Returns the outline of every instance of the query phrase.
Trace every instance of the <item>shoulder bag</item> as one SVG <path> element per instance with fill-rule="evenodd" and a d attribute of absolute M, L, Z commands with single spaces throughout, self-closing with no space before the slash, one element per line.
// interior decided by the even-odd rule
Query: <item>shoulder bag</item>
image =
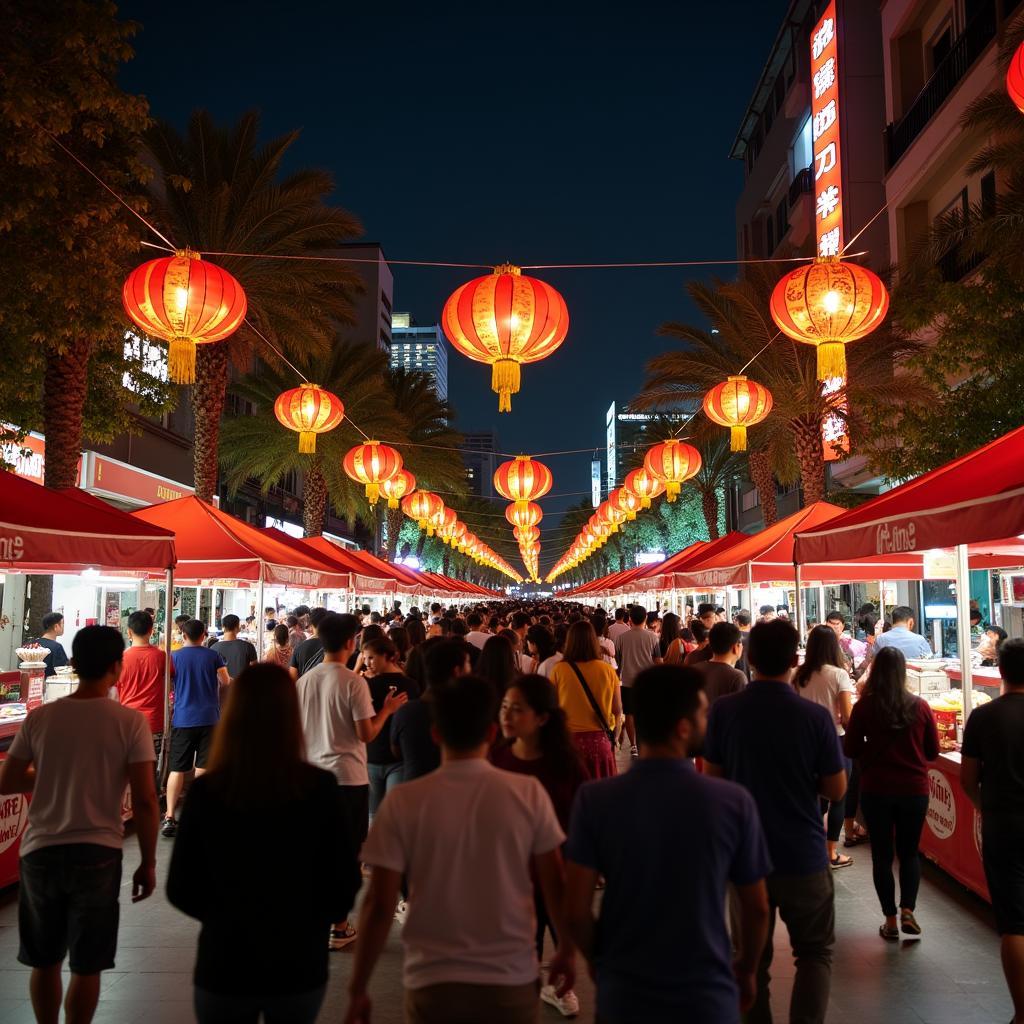
<path fill-rule="evenodd" d="M 594 696 L 577 664 L 573 662 L 566 662 L 576 675 L 599 724 L 601 730 L 606 736 L 614 750 L 615 740 L 615 735 L 613 730 L 609 729 Z"/>

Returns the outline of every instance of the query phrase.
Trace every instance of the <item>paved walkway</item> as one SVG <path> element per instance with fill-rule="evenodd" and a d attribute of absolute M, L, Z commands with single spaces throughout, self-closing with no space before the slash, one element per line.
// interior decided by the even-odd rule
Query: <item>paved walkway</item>
<path fill-rule="evenodd" d="M 1000 971 L 998 944 L 988 907 L 934 869 L 927 869 L 917 912 L 924 934 L 921 940 L 887 944 L 876 935 L 881 919 L 872 890 L 869 853 L 865 847 L 856 848 L 854 865 L 836 873 L 838 932 L 829 1021 L 845 1024 L 884 1022 L 888 1024 L 1005 1024 L 1013 1014 Z M 127 886 L 124 892 L 117 969 L 105 974 L 97 1024 L 178 1024 L 191 1020 L 191 973 L 198 926 L 169 906 L 163 895 L 163 876 L 167 866 L 169 841 L 160 840 L 160 887 L 150 900 L 132 906 Z M 33 1020 L 27 992 L 27 971 L 17 963 L 17 920 L 16 889 L 0 894 L 0 1020 L 6 1024 L 27 1024 Z M 377 970 L 372 987 L 375 1024 L 401 1024 L 400 937 L 396 926 Z M 339 1022 L 346 1006 L 345 990 L 352 963 L 351 949 L 333 954 L 328 997 L 319 1020 Z M 773 1002 L 778 1022 L 785 1021 L 793 970 L 784 927 L 780 924 L 776 934 L 776 963 Z M 585 975 L 578 986 L 584 1022 L 593 1020 L 593 989 Z M 126 848 L 126 879 L 137 864 L 137 849 L 130 840 Z M 561 1019 L 555 1010 L 545 1006 L 541 1021 L 550 1024 Z M 274 922 L 267 922 L 270 937 Z"/>

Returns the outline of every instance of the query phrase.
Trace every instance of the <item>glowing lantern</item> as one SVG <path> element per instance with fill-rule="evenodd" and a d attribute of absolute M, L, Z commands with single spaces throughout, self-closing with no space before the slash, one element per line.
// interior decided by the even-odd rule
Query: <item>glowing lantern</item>
<path fill-rule="evenodd" d="M 513 527 L 524 528 L 537 526 L 543 518 L 542 508 L 534 502 L 515 502 L 506 507 L 505 518 Z"/>
<path fill-rule="evenodd" d="M 298 452 L 308 454 L 314 453 L 316 449 L 316 435 L 335 429 L 344 419 L 344 405 L 338 397 L 315 384 L 306 383 L 301 386 L 284 392 L 275 401 L 274 412 L 277 419 L 283 426 L 299 433 Z"/>
<path fill-rule="evenodd" d="M 624 482 L 624 488 L 640 498 L 641 508 L 645 509 L 650 508 L 652 499 L 662 494 L 665 489 L 664 484 L 645 469 L 641 467 L 628 473 Z"/>
<path fill-rule="evenodd" d="M 518 543 L 531 543 L 540 539 L 540 530 L 536 527 L 514 527 L 513 534 Z"/>
<path fill-rule="evenodd" d="M 458 521 L 456 512 L 452 509 L 444 508 L 442 513 L 435 518 L 435 524 L 437 536 L 447 544 L 450 540 L 456 527 Z"/>
<path fill-rule="evenodd" d="M 132 321 L 149 336 L 168 342 L 168 374 L 171 381 L 178 383 L 194 383 L 195 377 L 196 345 L 224 340 L 236 331 L 245 318 L 247 307 L 245 292 L 239 282 L 225 270 L 203 261 L 198 253 L 185 249 L 172 256 L 150 260 L 131 272 L 124 283 L 122 294 L 124 309 Z"/>
<path fill-rule="evenodd" d="M 1007 91 L 1018 110 L 1024 113 L 1024 43 L 1015 52 L 1009 66 L 1006 82 Z"/>
<path fill-rule="evenodd" d="M 610 492 L 608 500 L 625 515 L 626 519 L 630 521 L 635 520 L 637 513 L 642 506 L 640 498 L 626 487 L 624 486 Z"/>
<path fill-rule="evenodd" d="M 381 494 L 388 499 L 388 507 L 392 509 L 399 509 L 400 501 L 407 495 L 411 495 L 417 485 L 414 475 L 407 470 L 401 469 L 394 475 L 381 483 L 380 488 Z"/>
<path fill-rule="evenodd" d="M 710 390 L 704 397 L 703 408 L 706 415 L 715 423 L 732 428 L 730 450 L 734 452 L 746 451 L 747 445 L 746 427 L 762 422 L 770 413 L 773 403 L 772 395 L 766 388 L 742 375 L 733 375 Z"/>
<path fill-rule="evenodd" d="M 402 499 L 401 506 L 404 513 L 411 518 L 417 520 L 418 528 L 427 530 L 429 536 L 433 536 L 433 519 L 444 507 L 440 498 L 430 492 L 424 491 L 417 491 Z"/>
<path fill-rule="evenodd" d="M 495 489 L 504 497 L 520 506 L 543 497 L 551 490 L 553 479 L 550 470 L 544 465 L 527 456 L 518 456 L 515 460 L 504 463 L 496 470 L 493 480 Z"/>
<path fill-rule="evenodd" d="M 621 523 L 625 521 L 626 517 L 626 513 L 619 509 L 610 499 L 603 502 L 599 507 L 597 511 L 598 517 L 609 526 L 611 533 L 616 533 Z"/>
<path fill-rule="evenodd" d="M 856 264 L 843 262 L 837 257 L 824 257 L 787 273 L 775 286 L 770 301 L 771 315 L 781 331 L 796 341 L 817 346 L 817 376 L 819 380 L 846 379 L 845 344 L 865 337 L 880 325 L 888 310 L 889 296 L 881 280 L 872 272 Z"/>
<path fill-rule="evenodd" d="M 455 348 L 471 359 L 492 365 L 492 388 L 499 396 L 499 411 L 511 411 L 510 396 L 520 390 L 520 364 L 538 361 L 548 356 L 562 344 L 568 332 L 568 314 L 565 302 L 558 291 L 546 283 L 522 274 L 519 268 L 511 265 L 502 265 L 495 268 L 493 274 L 476 278 L 457 289 L 447 300 L 442 313 L 442 326 L 447 337 Z"/>
<path fill-rule="evenodd" d="M 680 492 L 681 484 L 696 474 L 701 466 L 701 457 L 698 451 L 692 446 L 674 438 L 652 446 L 645 455 L 644 466 L 650 474 L 664 484 L 668 501 L 673 503 Z"/>
<path fill-rule="evenodd" d="M 365 485 L 365 493 L 370 505 L 374 507 L 379 497 L 381 484 L 395 475 L 402 469 L 403 461 L 398 451 L 373 439 L 358 445 L 348 452 L 343 461 L 343 470 L 352 480 Z"/>
<path fill-rule="evenodd" d="M 460 521 L 456 521 L 447 539 L 449 544 L 454 548 L 460 546 L 468 531 L 466 525 Z"/>

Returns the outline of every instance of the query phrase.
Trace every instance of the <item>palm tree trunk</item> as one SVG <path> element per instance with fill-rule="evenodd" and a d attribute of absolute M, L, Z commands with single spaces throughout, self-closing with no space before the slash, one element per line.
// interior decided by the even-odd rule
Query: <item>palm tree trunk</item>
<path fill-rule="evenodd" d="M 776 489 L 769 456 L 765 451 L 750 451 L 748 457 L 750 477 L 757 490 L 761 507 L 764 526 L 774 525 L 778 519 L 778 515 Z"/>
<path fill-rule="evenodd" d="M 793 436 L 795 451 L 800 466 L 804 503 L 808 505 L 824 500 L 825 492 L 824 474 L 825 464 L 820 423 L 816 421 L 795 420 L 790 423 Z"/>
<path fill-rule="evenodd" d="M 191 397 L 195 422 L 194 441 L 194 481 L 196 496 L 210 503 L 217 491 L 220 420 L 224 410 L 228 372 L 228 358 L 226 346 L 220 343 L 198 345 L 197 349 L 196 381 L 192 388 Z"/>
<path fill-rule="evenodd" d="M 423 551 L 427 538 L 427 534 L 425 530 L 420 530 L 415 550 L 415 553 L 418 560 L 422 561 Z"/>
<path fill-rule="evenodd" d="M 445 545 L 442 560 L 442 575 L 448 576 L 450 563 L 451 549 Z"/>
<path fill-rule="evenodd" d="M 403 514 L 400 508 L 396 509 L 388 508 L 386 512 L 387 534 L 387 543 L 386 554 L 388 562 L 393 562 L 396 556 L 403 517 Z"/>
<path fill-rule="evenodd" d="M 718 497 L 714 489 L 709 489 L 702 492 L 701 496 L 702 502 L 702 509 L 710 540 L 717 540 L 720 536 L 718 527 L 719 507 Z"/>
<path fill-rule="evenodd" d="M 313 461 L 310 470 L 305 476 L 303 487 L 303 523 L 305 537 L 316 537 L 322 534 L 325 521 L 327 505 L 327 485 L 319 462 Z"/>
<path fill-rule="evenodd" d="M 82 442 L 83 409 L 87 393 L 87 372 L 91 346 L 89 341 L 74 341 L 64 352 L 48 351 L 43 386 L 43 423 L 46 442 L 46 455 L 44 469 L 44 484 L 52 488 L 66 488 L 77 486 Z M 42 618 L 52 610 L 53 596 L 53 576 L 39 575 L 31 578 L 28 628 L 31 636 L 36 637 L 42 634 Z"/>

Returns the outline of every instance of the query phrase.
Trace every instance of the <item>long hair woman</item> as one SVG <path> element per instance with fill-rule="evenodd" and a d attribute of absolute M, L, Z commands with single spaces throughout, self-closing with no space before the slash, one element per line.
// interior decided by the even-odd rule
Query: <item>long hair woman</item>
<path fill-rule="evenodd" d="M 812 628 L 808 634 L 804 662 L 797 669 L 793 678 L 793 685 L 801 696 L 826 708 L 832 717 L 839 737 L 843 737 L 850 718 L 855 685 L 845 667 L 846 662 L 835 631 L 828 625 L 821 624 Z M 831 867 L 836 869 L 852 865 L 852 858 L 839 853 L 837 847 L 841 831 L 845 820 L 848 836 L 854 835 L 856 810 L 859 795 L 853 783 L 853 762 L 845 757 L 849 783 L 844 800 L 827 803 L 827 846 Z"/>
<path fill-rule="evenodd" d="M 532 673 L 547 676 L 544 666 L 547 661 L 557 655 L 557 647 L 554 636 L 548 627 L 538 624 L 529 627 L 526 634 L 527 655 L 532 659 Z"/>
<path fill-rule="evenodd" d="M 897 941 L 901 928 L 904 934 L 921 935 L 914 913 L 921 876 L 918 847 L 929 803 L 928 764 L 939 755 L 939 742 L 934 718 L 929 704 L 906 689 L 906 664 L 904 656 L 897 648 L 883 647 L 875 653 L 864 695 L 853 707 L 844 742 L 846 756 L 861 759 L 861 804 L 871 838 L 873 880 L 885 919 L 878 932 L 887 941 Z M 899 860 L 900 896 L 898 926 L 892 863 L 895 855 Z"/>
<path fill-rule="evenodd" d="M 426 640 L 426 630 L 421 619 L 418 617 L 407 616 L 405 620 L 404 627 L 407 633 L 410 647 L 411 649 L 415 648 L 421 644 Z"/>
<path fill-rule="evenodd" d="M 215 735 L 207 770 L 190 788 L 181 816 L 167 880 L 167 897 L 174 906 L 202 923 L 194 975 L 195 1014 L 200 1024 L 259 1017 L 313 1024 L 322 1005 L 328 976 L 328 935 L 332 922 L 347 917 L 361 882 L 358 861 L 337 808 L 337 784 L 333 774 L 307 764 L 295 685 L 284 668 L 264 663 L 247 667 L 234 682 Z M 259 840 L 253 844 L 253 822 L 262 822 Z M 229 870 L 215 870 L 214 865 L 231 865 Z"/>
<path fill-rule="evenodd" d="M 596 779 L 616 775 L 616 768 L 612 744 L 618 739 L 622 709 L 619 679 L 614 669 L 603 659 L 596 634 L 588 620 L 572 623 L 567 633 L 563 660 L 552 668 L 551 679 L 557 691 L 559 704 L 566 713 L 569 728 L 589 778 Z"/>
<path fill-rule="evenodd" d="M 490 681 L 494 687 L 499 701 L 510 686 L 520 674 L 516 652 L 511 638 L 504 632 L 488 639 L 482 649 L 474 670 L 475 674 Z"/>
<path fill-rule="evenodd" d="M 569 815 L 576 792 L 585 779 L 582 764 L 571 738 L 564 710 L 560 706 L 554 685 L 542 675 L 523 675 L 506 691 L 500 710 L 500 725 L 504 742 L 493 747 L 488 757 L 500 769 L 536 776 L 548 794 L 564 832 L 568 832 Z M 558 941 L 539 886 L 534 884 L 534 894 L 537 926 L 536 939 L 538 961 L 543 961 L 545 931 L 551 931 L 553 942 Z M 579 1012 L 578 998 L 570 991 L 559 997 L 553 988 L 545 987 L 544 1000 L 550 1002 L 560 1000 L 559 1009 L 570 1015 Z"/>
<path fill-rule="evenodd" d="M 668 664 L 681 664 L 686 654 L 684 643 L 681 636 L 681 619 L 676 613 L 668 612 L 663 616 L 659 643 L 662 657 Z"/>
<path fill-rule="evenodd" d="M 287 669 L 293 652 L 293 646 L 287 624 L 280 624 L 274 627 L 268 649 L 263 660 Z"/>

